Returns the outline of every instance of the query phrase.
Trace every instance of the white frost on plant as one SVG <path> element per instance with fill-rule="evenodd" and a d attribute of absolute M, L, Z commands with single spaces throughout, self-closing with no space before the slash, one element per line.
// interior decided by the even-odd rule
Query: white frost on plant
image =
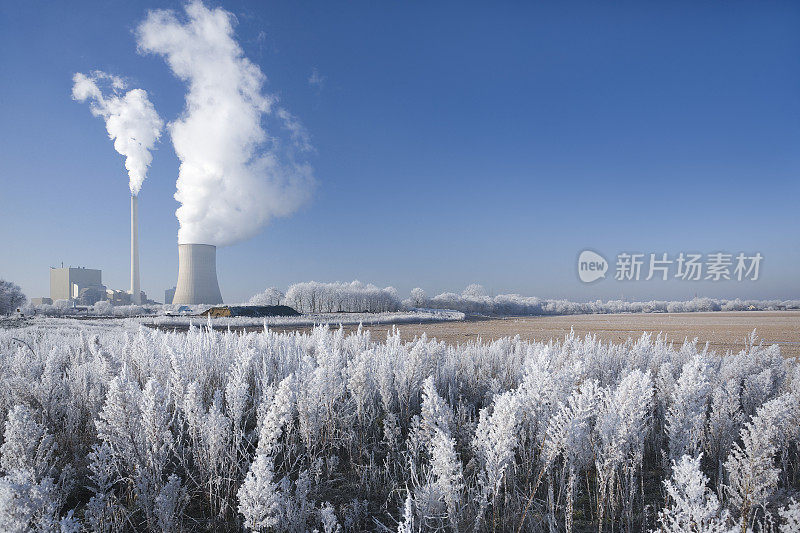
<path fill-rule="evenodd" d="M 275 527 L 278 523 L 281 500 L 277 485 L 274 481 L 274 474 L 272 460 L 268 455 L 258 454 L 253 462 L 238 492 L 239 505 L 238 511 L 244 518 L 244 524 L 250 531 L 262 531 Z"/>
<path fill-rule="evenodd" d="M 686 454 L 693 456 L 699 453 L 702 448 L 705 431 L 706 419 L 711 388 L 707 375 L 708 371 L 708 365 L 703 354 L 698 354 L 685 364 L 673 391 L 670 405 L 666 417 L 666 426 L 671 460 L 674 461 Z"/>
<path fill-rule="evenodd" d="M 212 331 L 202 325 L 181 333 L 147 329 L 136 322 L 86 321 L 47 318 L 0 334 L 0 414 L 7 427 L 0 451 L 0 528 L 7 530 L 187 530 L 203 522 L 217 528 L 294 531 L 392 529 L 404 531 L 472 529 L 497 531 L 594 529 L 647 530 L 659 527 L 657 482 L 668 478 L 662 520 L 678 530 L 686 520 L 701 521 L 711 531 L 726 517 L 760 531 L 782 522 L 791 528 L 800 421 L 800 374 L 778 349 L 754 341 L 738 353 L 711 356 L 691 341 L 678 346 L 647 335 L 621 344 L 605 344 L 592 337 L 569 336 L 546 344 L 511 338 L 451 345 L 427 338 L 403 339 L 396 330 L 377 340 L 364 328 L 350 334 L 323 325 L 305 333 L 285 334 L 263 326 L 252 332 Z M 674 449 L 664 428 L 679 428 L 680 442 L 695 442 L 671 469 L 661 459 Z M 699 459 L 697 428 L 703 428 L 703 461 Z"/>
<path fill-rule="evenodd" d="M 727 511 L 723 509 L 717 497 L 708 487 L 708 479 L 702 472 L 700 468 L 701 454 L 695 457 L 686 454 L 677 462 L 673 461 L 672 478 L 664 481 L 664 486 L 670 501 L 670 505 L 662 510 L 659 517 L 662 533 L 683 533 L 689 531 L 697 533 L 727 533 L 731 530 L 728 524 L 729 518 Z"/>

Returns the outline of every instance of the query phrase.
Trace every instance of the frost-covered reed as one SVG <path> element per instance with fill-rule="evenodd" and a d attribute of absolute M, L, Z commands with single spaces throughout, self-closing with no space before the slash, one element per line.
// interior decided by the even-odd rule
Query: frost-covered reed
<path fill-rule="evenodd" d="M 514 338 L 452 346 L 424 337 L 404 340 L 396 333 L 375 340 L 364 330 L 351 335 L 321 326 L 309 334 L 233 333 L 196 327 L 182 334 L 135 327 L 68 324 L 0 331 L 0 413 L 4 426 L 0 457 L 0 531 L 364 531 L 642 531 L 797 531 L 800 481 L 800 370 L 774 346 L 761 346 L 753 336 L 745 351 L 718 355 L 688 342 L 676 346 L 648 335 L 616 345 L 571 335 L 559 342 L 533 343 Z"/>

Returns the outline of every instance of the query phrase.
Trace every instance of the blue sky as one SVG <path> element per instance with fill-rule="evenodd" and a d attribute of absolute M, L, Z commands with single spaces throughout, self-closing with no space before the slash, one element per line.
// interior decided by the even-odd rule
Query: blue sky
<path fill-rule="evenodd" d="M 248 56 L 268 76 L 267 88 L 307 127 L 316 151 L 311 159 L 318 184 L 311 201 L 290 217 L 275 220 L 254 238 L 218 250 L 220 287 L 227 302 L 241 300 L 268 286 L 285 287 L 295 281 L 362 281 L 395 286 L 404 296 L 416 285 L 433 294 L 478 282 L 490 291 L 565 298 L 684 299 L 693 296 L 772 298 L 800 297 L 800 31 L 800 4 L 793 2 L 544 2 L 537 3 L 217 2 L 237 16 L 236 37 Z M 133 30 L 151 8 L 182 8 L 179 2 L 111 2 L 2 2 L 0 10 L 0 277 L 19 283 L 30 297 L 49 294 L 48 266 L 62 263 L 102 268 L 105 285 L 127 289 L 129 274 L 129 193 L 123 161 L 106 136 L 103 123 L 70 97 L 72 74 L 97 69 L 127 78 L 131 87 L 144 88 L 165 121 L 179 117 L 186 89 L 159 57 L 138 55 Z M 618 252 L 759 252 L 765 257 L 758 282 L 618 282 L 610 278 L 586 286 L 577 279 L 577 254 L 589 247 L 613 261 Z M 139 200 L 142 288 L 158 300 L 177 277 L 177 203 L 173 198 L 179 163 L 167 134 L 159 143 Z M 323 83 L 308 83 L 314 73 Z"/>

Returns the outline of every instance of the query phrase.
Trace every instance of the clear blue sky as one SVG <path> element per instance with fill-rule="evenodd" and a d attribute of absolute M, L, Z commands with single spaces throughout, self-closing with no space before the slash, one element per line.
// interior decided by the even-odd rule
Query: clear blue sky
<path fill-rule="evenodd" d="M 311 201 L 291 217 L 276 220 L 253 239 L 218 250 L 220 287 L 227 301 L 239 301 L 268 286 L 285 287 L 294 281 L 362 281 L 395 286 L 404 295 L 417 285 L 431 294 L 479 282 L 491 291 L 583 300 L 609 297 L 684 299 L 693 295 L 768 298 L 800 297 L 800 3 L 794 2 L 469 2 L 227 2 L 217 3 L 237 15 L 236 35 L 246 54 L 268 76 L 268 88 L 306 125 L 317 153 L 311 158 L 319 184 Z M 48 266 L 62 263 L 101 268 L 106 286 L 129 287 L 129 193 L 122 157 L 114 151 L 101 122 L 70 97 L 72 74 L 97 69 L 128 78 L 131 86 L 145 89 L 162 117 L 170 121 L 181 113 L 185 88 L 159 57 L 137 55 L 133 30 L 151 8 L 181 8 L 180 2 L 28 2 L 3 0 L 0 17 L 0 277 L 20 283 L 30 298 L 49 293 Z M 619 251 L 664 252 L 762 252 L 762 278 L 756 282 L 619 282 L 609 279 L 585 286 L 576 278 L 576 256 L 588 247 L 612 259 Z M 168 136 L 162 138 L 139 199 L 142 288 L 158 300 L 175 282 L 177 270 L 177 202 L 173 199 L 178 163 Z M 325 81 L 321 86 L 308 83 L 314 71 Z"/>

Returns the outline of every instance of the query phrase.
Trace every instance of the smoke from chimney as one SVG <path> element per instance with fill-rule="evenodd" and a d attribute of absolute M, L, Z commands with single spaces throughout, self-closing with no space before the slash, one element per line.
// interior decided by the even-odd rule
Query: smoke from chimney
<path fill-rule="evenodd" d="M 138 195 L 152 159 L 151 151 L 159 138 L 163 127 L 163 122 L 149 100 L 146 91 L 139 89 L 134 89 L 122 94 L 125 84 L 122 79 L 96 70 L 90 77 L 78 72 L 73 77 L 73 98 L 78 101 L 90 101 L 92 114 L 104 119 L 109 137 L 113 140 L 115 150 L 126 158 L 125 163 L 129 176 L 129 187 L 131 194 L 131 295 L 133 304 L 141 304 L 138 245 Z M 104 95 L 98 84 L 110 86 L 111 95 Z"/>
<path fill-rule="evenodd" d="M 209 9 L 198 0 L 185 5 L 185 18 L 170 10 L 150 11 L 136 31 L 139 51 L 163 56 L 174 75 L 187 83 L 186 107 L 182 116 L 168 125 L 176 154 L 181 161 L 175 197 L 181 204 L 176 213 L 180 225 L 178 243 L 230 244 L 251 237 L 273 217 L 289 215 L 309 197 L 314 181 L 310 164 L 295 161 L 297 155 L 311 150 L 306 131 L 289 112 L 278 106 L 276 96 L 261 93 L 266 77 L 258 67 L 245 57 L 242 49 L 234 38 L 234 15 L 220 8 Z M 261 123 L 265 118 L 272 121 L 269 134 Z"/>
<path fill-rule="evenodd" d="M 146 91 L 139 89 L 133 89 L 123 94 L 125 84 L 122 79 L 96 70 L 89 76 L 77 72 L 73 78 L 74 83 L 72 93 L 74 99 L 81 102 L 90 101 L 92 114 L 104 119 L 109 138 L 113 140 L 115 150 L 125 157 L 125 163 L 129 176 L 129 187 L 132 195 L 137 195 L 146 177 L 147 170 L 152 160 L 151 151 L 159 138 L 163 127 L 163 122 L 149 100 Z M 112 92 L 108 95 L 104 95 L 99 84 L 108 86 Z"/>

